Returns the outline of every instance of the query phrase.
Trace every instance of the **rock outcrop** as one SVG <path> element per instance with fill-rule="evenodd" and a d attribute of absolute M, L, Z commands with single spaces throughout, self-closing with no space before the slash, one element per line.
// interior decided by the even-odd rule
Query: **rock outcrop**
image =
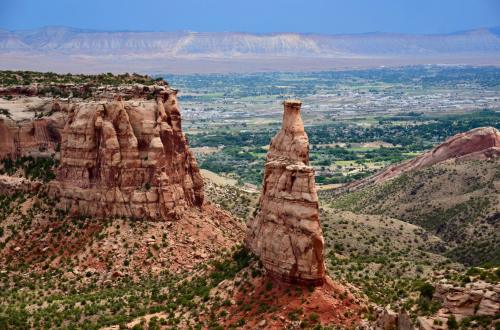
<path fill-rule="evenodd" d="M 493 316 L 500 313 L 500 284 L 493 284 L 481 281 L 465 284 L 465 287 L 459 287 L 444 283 L 436 286 L 436 290 L 434 297 L 442 302 L 443 309 L 440 313 L 453 314 L 458 319 L 471 316 Z"/>
<path fill-rule="evenodd" d="M 9 158 L 14 159 L 18 157 L 31 155 L 32 156 L 47 156 L 54 153 L 60 141 L 59 127 L 54 120 L 44 118 L 31 121 L 26 121 L 16 122 L 12 120 L 0 118 L 0 159 Z"/>
<path fill-rule="evenodd" d="M 377 317 L 372 327 L 376 330 L 389 330 L 393 329 L 404 330 L 413 330 L 414 328 L 410 317 L 405 310 L 401 310 L 399 313 L 392 310 L 389 305 L 384 308 L 379 307 L 375 310 Z"/>
<path fill-rule="evenodd" d="M 187 140 L 182 131 L 180 115 L 175 90 L 166 89 L 157 96 L 157 101 L 123 101 L 119 98 L 113 101 L 77 103 L 75 107 L 71 109 L 62 132 L 60 164 L 56 180 L 50 183 L 49 192 L 60 199 L 60 206 L 74 214 L 82 214 L 100 217 L 121 216 L 155 219 L 166 219 L 178 217 L 186 207 L 203 205 L 203 182 L 196 161 L 188 148 Z"/>
<path fill-rule="evenodd" d="M 417 317 L 417 321 L 418 329 L 435 330 L 448 329 L 447 323 L 452 318 L 459 322 L 467 318 L 489 317 L 493 318 L 500 313 L 500 284 L 489 283 L 481 280 L 471 282 L 463 286 L 454 285 L 444 280 L 436 285 L 433 300 L 438 301 L 442 307 L 434 315 Z"/>
<path fill-rule="evenodd" d="M 318 201 L 313 168 L 309 166 L 309 145 L 300 114 L 301 101 L 288 100 L 284 104 L 283 127 L 272 140 L 266 161 L 262 194 L 260 198 L 258 215 L 248 222 L 246 244 L 261 260 L 266 270 L 271 276 L 287 282 L 320 285 L 324 283 L 325 273 L 323 250 L 324 242 L 319 220 Z"/>
<path fill-rule="evenodd" d="M 24 178 L 16 177 L 5 175 L 0 175 L 0 195 L 4 195 L 9 196 L 17 192 L 22 191 L 20 192 L 30 193 L 37 192 L 40 188 L 42 184 L 41 182 L 32 181 Z"/>
<path fill-rule="evenodd" d="M 444 161 L 481 160 L 500 157 L 500 132 L 493 127 L 479 127 L 466 132 L 457 134 L 433 149 L 409 161 L 391 166 L 368 178 L 348 184 L 344 189 L 339 189 L 338 193 L 347 190 L 352 190 L 357 189 L 372 183 L 380 183 L 409 171 L 422 169 Z"/>

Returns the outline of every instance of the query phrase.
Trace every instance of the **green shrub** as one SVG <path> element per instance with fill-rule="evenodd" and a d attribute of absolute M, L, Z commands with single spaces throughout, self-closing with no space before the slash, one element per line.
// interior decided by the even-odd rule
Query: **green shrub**
<path fill-rule="evenodd" d="M 448 318 L 447 323 L 447 325 L 450 330 L 458 329 L 458 323 L 454 315 L 452 315 Z"/>

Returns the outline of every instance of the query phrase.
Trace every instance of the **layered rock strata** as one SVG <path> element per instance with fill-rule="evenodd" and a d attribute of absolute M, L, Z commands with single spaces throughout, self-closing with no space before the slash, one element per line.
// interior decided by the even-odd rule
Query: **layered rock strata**
<path fill-rule="evenodd" d="M 260 198 L 258 214 L 248 222 L 246 244 L 261 260 L 268 273 L 272 276 L 287 282 L 320 285 L 324 282 L 325 272 L 323 251 L 324 241 L 319 221 L 318 202 L 313 168 L 309 166 L 309 145 L 300 114 L 301 101 L 290 100 L 284 102 L 283 127 L 272 140 L 266 161 L 262 194 Z"/>
<path fill-rule="evenodd" d="M 45 118 L 28 121 L 16 122 L 7 118 L 0 118 L 0 159 L 9 158 L 14 159 L 23 156 L 47 156 L 54 153 L 60 141 L 60 137 L 58 124 L 54 120 Z"/>
<path fill-rule="evenodd" d="M 495 127 L 479 127 L 466 132 L 460 133 L 455 135 L 433 149 L 413 159 L 403 163 L 390 166 L 378 173 L 365 179 L 359 180 L 347 185 L 342 189 L 337 189 L 335 194 L 339 194 L 347 190 L 353 190 L 358 189 L 372 183 L 380 183 L 395 177 L 403 173 L 410 171 L 422 169 L 444 161 L 458 161 L 491 159 L 500 157 L 500 133 Z"/>
<path fill-rule="evenodd" d="M 441 307 L 435 315 L 429 316 L 421 316 L 417 317 L 418 329 L 431 330 L 436 330 L 443 329 L 442 325 L 446 325 L 449 319 L 453 317 L 458 321 L 468 318 L 493 318 L 500 313 L 500 284 L 494 284 L 486 282 L 480 280 L 475 282 L 467 283 L 465 287 L 453 285 L 445 282 L 437 285 L 434 295 L 434 299 L 441 302 Z"/>
<path fill-rule="evenodd" d="M 168 219 L 178 217 L 186 207 L 203 205 L 203 182 L 195 159 L 189 150 L 187 140 L 182 131 L 180 114 L 175 90 L 166 89 L 157 95 L 156 101 L 123 101 L 119 98 L 113 101 L 78 103 L 70 110 L 62 133 L 60 162 L 56 180 L 50 183 L 49 192 L 60 199 L 60 206 L 74 214 L 82 214 L 101 217 L 121 216 L 156 219 Z"/>

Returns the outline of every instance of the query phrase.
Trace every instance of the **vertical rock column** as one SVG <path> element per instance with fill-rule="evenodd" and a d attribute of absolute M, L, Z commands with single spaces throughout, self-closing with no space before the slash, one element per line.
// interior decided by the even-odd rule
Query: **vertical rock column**
<path fill-rule="evenodd" d="M 309 166 L 309 143 L 300 114 L 301 101 L 295 100 L 286 100 L 284 104 L 283 125 L 280 131 L 272 140 L 266 161 L 262 194 L 260 198 L 258 215 L 248 221 L 247 234 L 245 243 L 261 260 L 269 275 L 287 282 L 311 285 L 320 285 L 324 283 L 325 272 L 323 251 L 324 241 L 319 221 L 318 200 L 314 177 L 314 169 Z"/>

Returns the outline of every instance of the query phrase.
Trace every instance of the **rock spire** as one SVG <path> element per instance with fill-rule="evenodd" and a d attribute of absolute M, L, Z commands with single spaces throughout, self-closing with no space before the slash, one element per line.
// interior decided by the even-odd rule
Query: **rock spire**
<path fill-rule="evenodd" d="M 311 285 L 322 285 L 325 277 L 325 272 L 323 251 L 324 241 L 319 220 L 318 201 L 314 177 L 314 169 L 309 166 L 309 144 L 300 113 L 301 102 L 297 100 L 288 100 L 284 102 L 283 126 L 276 136 L 272 139 L 265 166 L 263 188 L 257 215 L 249 221 L 247 229 L 246 244 L 261 260 L 266 270 L 271 276 L 287 282 Z"/>

